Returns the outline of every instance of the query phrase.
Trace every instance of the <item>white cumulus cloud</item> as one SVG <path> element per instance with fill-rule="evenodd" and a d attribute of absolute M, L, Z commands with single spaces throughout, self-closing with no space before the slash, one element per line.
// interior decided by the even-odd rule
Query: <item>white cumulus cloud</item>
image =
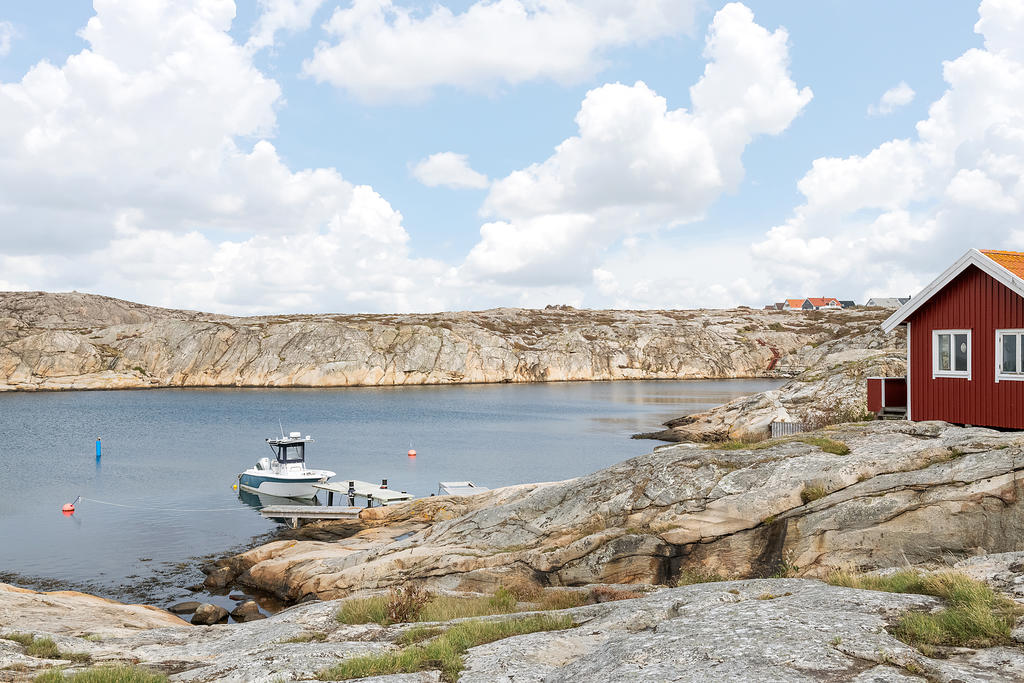
<path fill-rule="evenodd" d="M 716 14 L 707 35 L 705 55 L 708 60 L 703 76 L 690 90 L 694 109 L 669 109 L 666 100 L 643 83 L 605 85 L 588 92 L 576 116 L 578 134 L 561 142 L 551 157 L 493 182 L 482 211 L 495 219 L 481 227 L 481 240 L 472 250 L 460 270 L 462 276 L 519 286 L 591 282 L 603 252 L 620 240 L 699 219 L 720 194 L 737 187 L 743 176 L 741 154 L 755 136 L 782 132 L 813 97 L 809 88 L 798 88 L 788 73 L 787 33 L 782 29 L 771 32 L 755 23 L 752 12 L 740 3 L 729 4 Z M 600 272 L 597 283 L 609 292 L 613 279 Z"/>
<path fill-rule="evenodd" d="M 438 2 L 425 14 L 388 0 L 352 0 L 350 6 L 337 8 L 325 27 L 333 42 L 320 44 L 304 66 L 305 74 L 347 90 L 366 101 L 424 98 L 438 85 L 480 90 L 538 79 L 573 82 L 592 76 L 604 65 L 603 54 L 610 48 L 643 42 L 688 31 L 693 23 L 695 0 L 644 0 L 640 2 L 618 2 L 610 0 L 479 0 L 460 13 Z"/>
<path fill-rule="evenodd" d="M 467 155 L 450 152 L 442 152 L 433 154 L 412 166 L 411 171 L 414 177 L 422 183 L 430 187 L 442 186 L 457 189 L 469 188 L 474 189 L 486 188 L 489 184 L 487 176 L 472 169 L 469 164 Z"/>
<path fill-rule="evenodd" d="M 304 30 L 310 27 L 314 14 L 322 5 L 325 0 L 258 0 L 260 14 L 246 45 L 254 50 L 272 46 L 275 41 L 275 36 L 278 31 L 288 31 L 292 32 Z"/>
<path fill-rule="evenodd" d="M 753 249 L 758 262 L 767 266 L 768 276 L 776 291 L 820 291 L 819 284 L 845 296 L 902 295 L 921 287 L 968 248 L 1021 248 L 1024 244 L 1021 227 L 1024 210 L 1024 55 L 1019 37 L 1024 34 L 1024 9 L 1019 1 L 982 0 L 976 29 L 985 37 L 985 49 L 970 49 L 958 58 L 944 63 L 945 93 L 929 107 L 928 117 L 916 124 L 916 136 L 886 142 L 862 156 L 817 159 L 798 185 L 805 198 L 786 222 L 771 229 Z"/>
<path fill-rule="evenodd" d="M 916 94 L 914 90 L 905 82 L 901 81 L 900 83 L 886 91 L 881 97 L 878 103 L 869 105 L 868 110 L 869 115 L 875 116 L 882 115 L 887 115 L 893 112 L 897 109 L 912 102 Z"/>
<path fill-rule="evenodd" d="M 252 52 L 227 34 L 236 10 L 231 0 L 94 0 L 95 14 L 80 33 L 89 46 L 59 65 L 39 61 L 18 82 L 0 83 L 0 255 L 0 271 L 6 284 L 32 284 L 35 288 L 95 291 L 153 303 L 231 312 L 282 310 L 404 310 L 444 307 L 429 285 L 443 269 L 438 263 L 410 258 L 401 215 L 370 187 L 351 184 L 332 168 L 289 169 L 268 138 L 275 128 L 281 88 L 252 65 Z"/>

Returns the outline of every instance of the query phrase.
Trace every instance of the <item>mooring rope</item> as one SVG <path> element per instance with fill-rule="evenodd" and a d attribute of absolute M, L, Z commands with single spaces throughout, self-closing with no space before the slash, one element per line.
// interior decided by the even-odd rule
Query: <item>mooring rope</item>
<path fill-rule="evenodd" d="M 241 511 L 259 509 L 252 506 L 238 506 L 227 508 L 207 508 L 203 509 L 158 507 L 131 505 L 89 498 L 81 496 L 81 500 L 100 504 L 125 508 L 153 511 L 174 512 L 218 512 Z"/>

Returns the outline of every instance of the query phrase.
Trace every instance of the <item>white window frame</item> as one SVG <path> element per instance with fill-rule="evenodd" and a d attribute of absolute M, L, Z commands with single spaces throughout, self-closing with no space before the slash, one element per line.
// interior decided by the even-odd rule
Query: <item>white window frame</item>
<path fill-rule="evenodd" d="M 932 378 L 956 378 L 972 380 L 972 331 L 968 329 L 943 329 L 932 331 Z M 967 338 L 967 371 L 945 370 L 939 370 L 939 349 L 938 336 L 946 334 L 951 335 L 950 345 L 951 359 L 951 365 L 955 367 L 955 349 L 953 345 L 953 335 L 966 334 Z"/>
<path fill-rule="evenodd" d="M 995 336 L 995 359 L 996 365 L 995 380 L 997 383 L 1001 381 L 1024 381 L 1024 366 L 1022 366 L 1024 351 L 1021 344 L 1024 343 L 1024 329 L 997 329 Z M 1017 349 L 1017 362 L 1018 372 L 1012 374 L 1004 373 L 1002 369 L 1002 338 L 1004 334 L 1018 336 Z"/>

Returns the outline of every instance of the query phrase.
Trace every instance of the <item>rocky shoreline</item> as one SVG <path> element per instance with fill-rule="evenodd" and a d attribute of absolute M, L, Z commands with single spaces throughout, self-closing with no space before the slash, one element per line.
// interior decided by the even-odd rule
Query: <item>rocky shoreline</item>
<path fill-rule="evenodd" d="M 79 390 L 178 387 L 322 387 L 640 379 L 707 379 L 775 376 L 781 368 L 792 374 L 808 367 L 808 352 L 832 339 L 861 334 L 877 326 L 888 312 L 882 309 L 795 313 L 747 309 L 677 311 L 606 311 L 551 307 L 541 310 L 515 309 L 407 315 L 275 315 L 244 318 L 152 307 L 105 297 L 78 293 L 0 292 L 0 391 Z"/>
<path fill-rule="evenodd" d="M 460 681 L 551 681 L 607 678 L 703 680 L 718 677 L 800 680 L 1014 680 L 1024 675 L 1024 650 L 1010 642 L 996 647 L 918 650 L 893 637 L 893 623 L 905 612 L 938 610 L 944 603 L 935 597 L 845 588 L 818 581 L 836 570 L 889 572 L 891 567 L 955 567 L 1024 605 L 1024 504 L 1024 435 L 937 423 L 873 422 L 838 425 L 774 442 L 714 445 L 672 444 L 598 472 L 569 481 L 508 487 L 468 497 L 435 497 L 363 512 L 358 521 L 320 523 L 207 566 L 208 585 L 256 588 L 297 604 L 265 620 L 217 626 L 193 626 L 164 611 L 70 593 L 40 593 L 0 586 L 0 680 L 24 680 L 66 661 L 32 655 L 22 641 L 47 637 L 80 668 L 108 663 L 141 663 L 178 681 L 309 680 L 350 657 L 397 651 L 406 646 L 410 625 L 342 624 L 335 618 L 345 601 L 415 586 L 439 595 L 490 595 L 509 585 L 533 594 L 584 590 L 588 596 L 626 591 L 624 600 L 554 609 L 577 627 L 505 638 L 467 650 Z M 440 681 L 440 672 L 429 670 L 374 678 L 379 682 Z M 708 583 L 673 588 L 696 577 Z M 210 612 L 196 623 L 224 616 Z M 435 626 L 442 632 L 459 621 Z M 1013 636 L 1024 642 L 1024 627 Z"/>
<path fill-rule="evenodd" d="M 837 569 L 864 571 L 976 554 L 1017 550 L 1024 542 L 1024 435 L 937 423 L 869 422 L 839 425 L 812 433 L 752 445 L 730 444 L 724 449 L 672 444 L 590 475 L 562 482 L 514 486 L 463 498 L 437 497 L 362 512 L 359 522 L 324 522 L 306 529 L 309 535 L 336 533 L 340 540 L 277 540 L 218 562 L 211 575 L 219 585 L 237 584 L 290 600 L 338 598 L 415 582 L 434 590 L 491 591 L 512 581 L 527 581 L 546 588 L 608 583 L 672 584 L 684 572 L 708 572 L 737 577 L 764 577 L 794 570 L 798 576 L 824 576 Z"/>

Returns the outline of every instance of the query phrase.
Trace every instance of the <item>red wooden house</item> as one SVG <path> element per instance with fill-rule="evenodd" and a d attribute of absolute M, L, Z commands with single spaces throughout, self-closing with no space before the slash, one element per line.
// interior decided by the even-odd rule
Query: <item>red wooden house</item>
<path fill-rule="evenodd" d="M 906 416 L 912 420 L 942 420 L 953 423 L 1024 430 L 1024 253 L 1016 252 L 972 249 L 923 290 L 900 308 L 881 325 L 886 333 L 903 324 L 907 327 L 908 347 L 907 376 L 901 389 L 899 379 L 869 379 L 869 410 L 881 414 L 905 402 Z"/>

